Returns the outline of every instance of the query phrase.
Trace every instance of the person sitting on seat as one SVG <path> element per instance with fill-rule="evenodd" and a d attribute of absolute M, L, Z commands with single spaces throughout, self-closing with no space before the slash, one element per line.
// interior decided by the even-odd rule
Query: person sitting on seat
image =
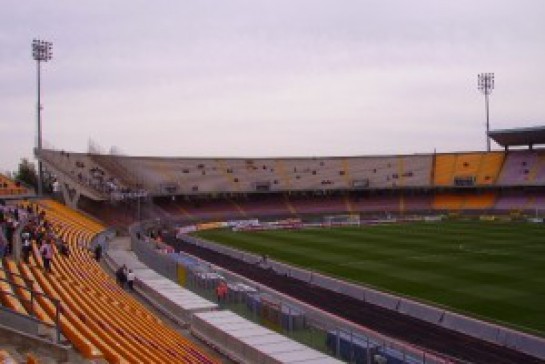
<path fill-rule="evenodd" d="M 63 256 L 68 257 L 69 257 L 70 253 L 69 246 L 66 242 L 62 241 L 61 242 L 60 247 L 60 251 Z"/>

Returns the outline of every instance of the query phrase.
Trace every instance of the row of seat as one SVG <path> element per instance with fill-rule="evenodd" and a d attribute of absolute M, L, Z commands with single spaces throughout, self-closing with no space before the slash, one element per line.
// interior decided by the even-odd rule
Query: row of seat
<path fill-rule="evenodd" d="M 401 156 L 322 157 L 318 158 L 264 158 L 254 159 L 232 158 L 169 158 L 108 156 L 112 160 L 131 173 L 131 180 L 136 180 L 150 192 L 168 194 L 184 194 L 226 192 L 324 190 L 360 187 L 381 188 L 451 186 L 467 183 L 479 186 L 525 184 L 539 184 L 545 182 L 545 150 L 535 151 L 483 152 L 407 155 Z M 70 174 L 80 174 L 82 170 L 96 169 L 104 170 L 90 154 L 58 152 L 44 149 L 42 156 Z M 127 179 L 121 176 L 106 176 L 122 180 Z"/>
<path fill-rule="evenodd" d="M 0 173 L 0 197 L 5 196 L 14 196 L 29 195 L 30 191 L 28 189 L 4 175 Z"/>
<path fill-rule="evenodd" d="M 296 197 L 267 195 L 244 199 L 216 199 L 195 201 L 179 200 L 175 201 L 167 200 L 156 200 L 157 205 L 167 213 L 174 216 L 182 216 L 191 220 L 206 218 L 214 219 L 243 218 L 250 218 L 258 216 L 273 215 L 286 216 L 302 214 L 337 213 L 401 212 L 443 210 L 489 209 L 502 210 L 529 210 L 537 208 L 545 208 L 545 194 L 541 193 L 525 192 L 514 193 L 489 191 L 484 193 L 474 192 L 442 192 L 416 195 L 406 194 L 367 195 L 363 196 L 349 195 L 340 195 Z"/>
<path fill-rule="evenodd" d="M 433 202 L 433 208 L 440 210 L 479 210 L 490 209 L 493 207 L 496 200 L 496 193 L 490 192 L 481 194 L 471 193 L 453 194 L 451 193 L 437 194 Z"/>
<path fill-rule="evenodd" d="M 473 184 L 478 185 L 492 185 L 496 183 L 499 174 L 504 160 L 505 154 L 502 152 L 492 152 L 488 153 L 481 152 L 477 153 L 468 153 L 442 154 L 436 156 L 435 165 L 434 186 L 452 186 L 457 184 L 457 179 L 461 180 L 465 178 L 470 178 Z"/>
<path fill-rule="evenodd" d="M 103 228 L 100 224 L 53 201 L 41 201 L 41 208 L 45 210 L 47 219 L 57 227 L 63 240 L 69 244 L 71 253 L 69 257 L 56 253 L 52 261 L 52 273 L 45 273 L 42 268 L 42 262 L 36 244 L 29 265 L 23 264 L 18 266 L 13 262 L 8 260 L 8 269 L 32 281 L 32 290 L 42 292 L 61 301 L 60 323 L 63 333 L 84 356 L 90 358 L 103 358 L 113 363 L 132 362 L 169 362 L 212 363 L 216 360 L 207 356 L 202 349 L 156 318 L 143 306 L 115 283 L 93 258 L 87 246 L 92 237 Z M 55 305 L 45 297 L 37 296 L 35 310 L 43 315 L 44 319 L 54 319 Z"/>
<path fill-rule="evenodd" d="M 321 189 L 351 188 L 355 180 L 373 187 L 418 186 L 429 185 L 432 165 L 432 155 L 414 155 L 412 156 L 368 157 L 295 158 L 271 159 L 235 159 L 150 158 L 132 157 L 125 160 L 127 166 L 151 190 L 155 191 L 158 186 L 175 185 L 178 193 L 229 191 L 235 192 L 256 191 L 261 187 L 271 191 Z"/>
<path fill-rule="evenodd" d="M 8 308 L 13 311 L 23 315 L 29 315 L 26 309 L 16 295 L 9 281 L 8 276 L 4 267 L 2 260 L 0 260 L 0 301 L 2 305 Z"/>

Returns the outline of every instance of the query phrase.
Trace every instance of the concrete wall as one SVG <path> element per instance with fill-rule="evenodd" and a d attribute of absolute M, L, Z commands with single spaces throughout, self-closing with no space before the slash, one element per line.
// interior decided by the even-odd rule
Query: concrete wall
<path fill-rule="evenodd" d="M 0 346 L 5 345 L 9 345 L 17 347 L 19 351 L 23 352 L 28 351 L 54 359 L 58 362 L 71 362 L 70 358 L 73 351 L 71 345 L 61 345 L 45 338 L 41 338 L 33 334 L 29 334 L 27 330 L 28 328 L 26 324 L 24 324 L 25 328 L 21 327 L 17 329 L 6 325 L 6 316 L 0 315 L 0 337 Z M 20 328 L 24 330 L 19 330 Z"/>
<path fill-rule="evenodd" d="M 144 264 L 158 273 L 174 282 L 178 282 L 177 263 L 167 255 L 159 254 L 153 245 L 137 238 L 137 233 L 146 228 L 146 224 L 153 227 L 153 222 L 150 223 L 144 223 L 141 225 L 136 224 L 131 226 L 129 229 L 129 233 L 131 237 L 132 249 L 138 257 Z"/>
<path fill-rule="evenodd" d="M 4 326 L 12 328 L 30 335 L 38 336 L 42 334 L 43 330 L 39 321 L 31 317 L 22 315 L 4 308 L 0 308 L 0 321 Z"/>

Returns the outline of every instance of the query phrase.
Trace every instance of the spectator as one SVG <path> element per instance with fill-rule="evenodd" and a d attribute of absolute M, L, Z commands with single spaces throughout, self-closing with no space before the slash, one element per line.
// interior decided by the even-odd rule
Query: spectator
<path fill-rule="evenodd" d="M 46 239 L 44 243 L 40 248 L 40 252 L 42 256 L 44 267 L 45 272 L 50 273 L 51 271 L 51 260 L 53 256 L 53 250 L 50 241 Z"/>
<path fill-rule="evenodd" d="M 221 297 L 221 281 L 216 287 L 216 292 L 217 302 L 220 303 Z"/>
<path fill-rule="evenodd" d="M 63 256 L 68 257 L 69 257 L 70 254 L 69 245 L 65 242 L 61 240 L 60 251 Z"/>
<path fill-rule="evenodd" d="M 222 282 L 221 280 L 216 288 L 216 292 L 217 298 L 218 303 L 224 302 L 226 298 L 228 290 L 228 288 L 226 282 L 222 280 Z"/>
<path fill-rule="evenodd" d="M 24 231 L 21 236 L 22 238 L 22 253 L 23 261 L 28 264 L 30 263 L 29 260 L 31 251 L 31 247 L 30 234 L 28 231 Z"/>
<path fill-rule="evenodd" d="M 263 268 L 267 268 L 268 266 L 268 256 L 266 254 L 262 254 L 260 260 L 255 264 Z"/>
<path fill-rule="evenodd" d="M 2 230 L 1 228 L 0 230 L 0 258 L 1 260 L 4 256 L 8 247 L 8 243 Z"/>
<path fill-rule="evenodd" d="M 130 291 L 134 291 L 133 284 L 134 286 L 135 274 L 131 269 L 130 270 L 129 268 L 127 275 L 127 284 Z"/>
<path fill-rule="evenodd" d="M 94 257 L 97 262 L 100 262 L 102 253 L 102 245 L 99 243 L 97 243 L 94 250 Z"/>
<path fill-rule="evenodd" d="M 121 288 L 124 289 L 126 281 L 127 281 L 127 269 L 126 265 L 122 265 L 116 272 L 116 279 Z"/>
<path fill-rule="evenodd" d="M 11 218 L 9 218 L 6 225 L 5 226 L 5 236 L 7 244 L 4 253 L 5 256 L 10 255 L 12 251 L 13 236 L 18 225 L 17 221 Z"/>

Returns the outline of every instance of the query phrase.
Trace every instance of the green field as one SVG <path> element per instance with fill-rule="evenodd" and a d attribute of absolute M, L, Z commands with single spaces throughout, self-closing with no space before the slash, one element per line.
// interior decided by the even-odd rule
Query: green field
<path fill-rule="evenodd" d="M 197 233 L 200 237 L 244 250 L 267 255 L 271 258 L 352 281 L 449 307 L 455 311 L 506 324 L 540 335 L 545 337 L 545 225 L 525 223 L 465 221 L 399 224 L 328 229 L 310 229 L 295 231 L 235 232 L 225 230 L 210 230 Z"/>

